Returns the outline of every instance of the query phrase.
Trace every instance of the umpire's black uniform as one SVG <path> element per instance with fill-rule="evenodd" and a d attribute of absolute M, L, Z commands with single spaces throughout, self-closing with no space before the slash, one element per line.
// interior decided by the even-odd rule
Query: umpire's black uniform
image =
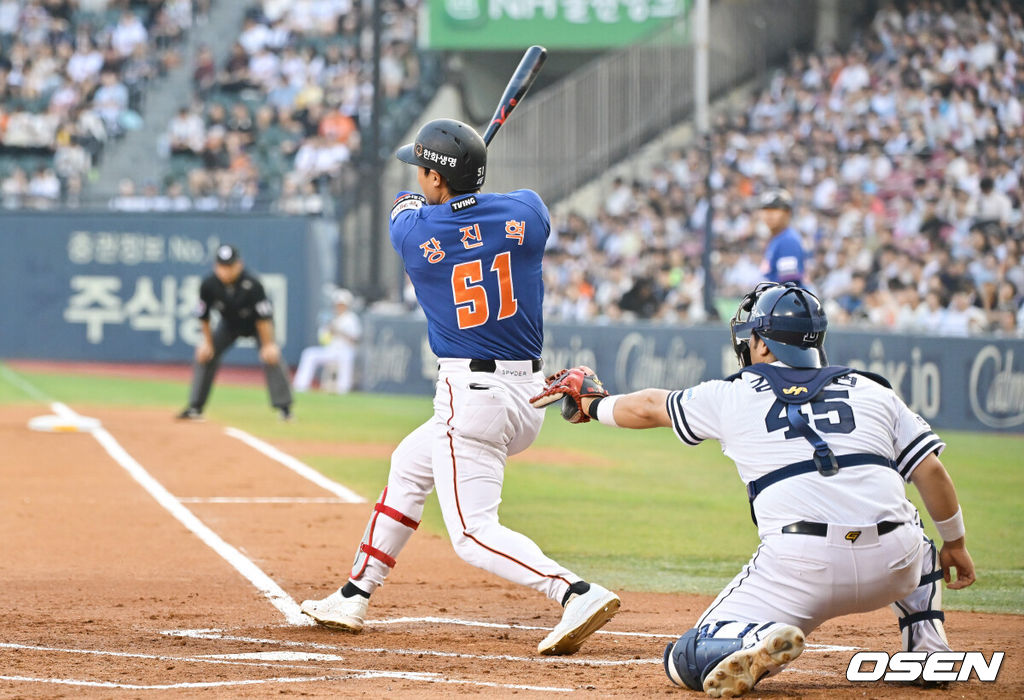
<path fill-rule="evenodd" d="M 240 337 L 255 337 L 262 350 L 265 341 L 273 342 L 273 308 L 260 281 L 243 268 L 237 248 L 225 245 L 217 249 L 215 273 L 205 278 L 201 284 L 198 316 L 204 327 L 204 337 L 212 339 L 213 356 L 206 362 L 196 362 L 188 406 L 178 417 L 184 419 L 196 419 L 201 417 L 203 408 L 209 396 L 222 355 Z M 264 363 L 264 371 L 271 402 L 285 420 L 290 418 L 292 398 L 290 386 L 283 361 L 270 364 Z M 217 309 L 222 321 L 209 333 L 209 319 L 211 309 Z M 262 321 L 267 324 L 262 330 L 258 327 Z"/>

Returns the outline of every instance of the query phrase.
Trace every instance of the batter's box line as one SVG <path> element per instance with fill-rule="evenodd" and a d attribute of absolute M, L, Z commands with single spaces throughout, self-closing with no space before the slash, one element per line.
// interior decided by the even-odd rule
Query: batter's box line
<path fill-rule="evenodd" d="M 316 666 L 221 659 L 211 657 L 177 656 L 90 649 L 63 648 L 0 642 L 0 648 L 59 653 L 192 663 L 282 669 L 337 671 L 338 675 L 326 675 L 313 678 L 305 677 L 304 681 L 322 681 L 385 678 L 435 683 L 545 692 L 573 692 L 574 688 L 538 686 L 449 678 L 433 672 L 413 672 L 371 669 L 341 668 L 335 667 L 326 669 Z M 131 689 L 161 689 L 177 687 L 206 687 L 206 683 L 218 683 L 229 684 L 229 682 L 199 682 L 170 686 L 151 686 L 121 683 L 116 681 L 92 681 L 30 677 L 0 676 L 0 680 L 65 684 L 72 685 L 88 685 L 101 684 L 97 687 L 113 687 Z M 297 679 L 254 679 L 233 682 L 238 685 L 271 682 L 299 682 Z"/>
<path fill-rule="evenodd" d="M 445 657 L 544 663 L 563 663 L 590 666 L 608 666 L 662 664 L 662 659 L 643 659 L 609 660 L 557 657 L 522 657 L 507 655 L 478 655 L 455 652 L 444 652 L 433 650 L 422 650 L 358 647 L 288 640 L 230 635 L 218 629 L 196 629 L 192 630 L 165 630 L 160 633 L 169 636 L 211 640 L 234 641 L 257 644 L 277 644 L 282 646 L 363 653 L 388 653 Z M 448 618 L 399 618 L 385 623 L 404 621 L 435 621 L 487 628 L 536 630 L 545 631 L 550 628 L 460 620 L 452 620 Z M 858 647 L 824 644 L 807 644 L 804 652 L 857 651 Z M 620 635 L 644 638 L 661 638 L 676 639 L 677 636 L 650 633 L 599 631 L 598 634 Z M 382 621 L 369 621 L 369 625 Z"/>
<path fill-rule="evenodd" d="M 496 623 L 448 618 L 426 617 L 405 617 L 388 620 L 373 620 L 366 623 L 384 625 L 415 623 L 444 624 L 490 628 L 547 631 L 553 629 L 548 627 L 523 625 L 508 623 Z M 681 635 L 675 634 L 662 634 L 656 633 L 600 630 L 595 633 L 601 635 L 675 640 Z M 807 644 L 804 650 L 823 651 L 859 651 L 859 647 L 846 646 L 829 644 Z"/>
<path fill-rule="evenodd" d="M 597 667 L 660 664 L 661 659 L 642 659 L 610 660 L 558 657 L 525 657 L 495 654 L 474 654 L 459 652 L 446 652 L 434 650 L 399 649 L 387 647 L 361 647 L 286 640 L 229 635 L 212 630 L 168 630 L 161 633 L 165 635 L 196 639 L 238 642 L 263 645 L 274 644 L 287 647 L 313 649 L 324 651 L 379 654 L 384 653 L 411 656 L 423 656 L 538 663 L 550 663 Z M 215 655 L 208 655 L 209 659 Z"/>

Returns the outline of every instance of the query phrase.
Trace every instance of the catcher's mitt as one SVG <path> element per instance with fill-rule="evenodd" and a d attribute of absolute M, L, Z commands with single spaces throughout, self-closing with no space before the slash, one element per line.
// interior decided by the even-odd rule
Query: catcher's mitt
<path fill-rule="evenodd" d="M 570 369 L 565 369 L 548 377 L 543 391 L 530 399 L 531 404 L 539 409 L 562 399 L 562 416 L 571 423 L 581 423 L 590 422 L 590 417 L 583 411 L 582 398 L 594 398 L 608 396 L 608 392 L 604 387 L 594 371 L 584 365 Z"/>

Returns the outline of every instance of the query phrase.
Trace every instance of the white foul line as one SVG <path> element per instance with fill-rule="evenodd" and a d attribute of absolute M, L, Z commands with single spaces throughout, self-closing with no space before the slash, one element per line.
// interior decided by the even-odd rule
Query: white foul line
<path fill-rule="evenodd" d="M 161 484 L 146 471 L 116 440 L 106 429 L 101 427 L 90 431 L 93 436 L 114 460 L 128 472 L 156 501 L 189 530 L 224 559 L 256 587 L 285 617 L 289 624 L 307 626 L 315 624 L 310 618 L 301 614 L 298 604 L 275 582 L 254 563 L 237 549 L 226 542 L 184 506 Z M 54 402 L 51 407 L 55 414 L 69 418 L 79 417 L 74 411 L 62 403 Z"/>
<path fill-rule="evenodd" d="M 345 503 L 366 503 L 365 499 L 346 487 L 328 478 L 299 460 L 271 445 L 237 428 L 226 427 L 224 433 L 243 442 L 315 484 L 336 495 Z"/>
<path fill-rule="evenodd" d="M 0 373 L 8 382 L 21 390 L 33 399 L 45 403 L 50 401 L 50 398 L 4 364 L 0 363 Z"/>

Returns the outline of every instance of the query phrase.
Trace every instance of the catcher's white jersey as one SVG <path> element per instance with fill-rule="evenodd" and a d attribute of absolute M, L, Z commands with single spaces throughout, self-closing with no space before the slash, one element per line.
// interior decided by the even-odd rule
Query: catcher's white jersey
<path fill-rule="evenodd" d="M 868 524 L 884 521 L 912 522 L 917 519 L 916 510 L 906 497 L 905 485 L 916 466 L 930 453 L 940 453 L 946 444 L 932 432 L 926 421 L 910 410 L 895 392 L 862 375 L 855 373 L 837 378 L 825 388 L 821 399 L 800 407 L 813 429 L 826 441 L 836 456 L 865 452 L 892 460 L 897 469 L 874 465 L 848 466 L 829 478 L 815 472 L 790 477 L 766 487 L 753 502 L 760 535 L 778 531 L 783 526 L 801 520 L 829 523 Z M 744 485 L 789 464 L 813 458 L 813 446 L 788 424 L 783 403 L 777 400 L 764 377 L 745 371 L 735 380 L 712 380 L 669 395 L 667 405 L 676 435 L 686 444 L 695 445 L 706 439 L 720 440 L 724 454 L 735 462 Z"/>

